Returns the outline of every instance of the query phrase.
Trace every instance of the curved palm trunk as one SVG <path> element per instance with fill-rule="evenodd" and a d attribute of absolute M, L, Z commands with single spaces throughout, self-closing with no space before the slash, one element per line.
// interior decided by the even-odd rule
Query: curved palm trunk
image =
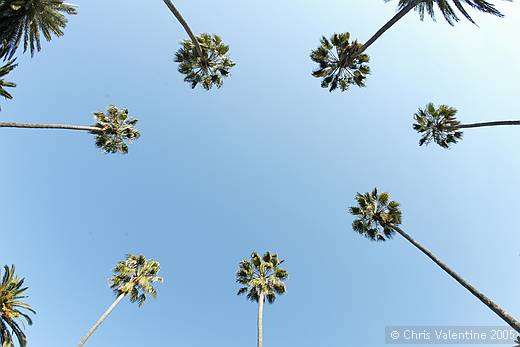
<path fill-rule="evenodd" d="M 414 8 L 420 3 L 425 0 L 417 0 L 412 2 L 408 5 L 402 9 L 393 17 L 382 27 L 362 46 L 360 50 L 357 54 L 361 54 L 370 46 L 381 36 L 396 23 L 410 11 Z"/>
<path fill-rule="evenodd" d="M 262 342 L 263 330 L 262 326 L 263 320 L 263 315 L 264 297 L 264 293 L 260 293 L 260 295 L 258 303 L 258 341 L 257 345 L 258 347 L 262 347 Z"/>
<path fill-rule="evenodd" d="M 120 294 L 112 304 L 105 312 L 95 323 L 89 330 L 85 336 L 81 339 L 77 346 L 78 347 L 82 347 L 94 332 L 111 313 L 115 308 L 121 301 L 125 296 L 124 294 Z"/>
<path fill-rule="evenodd" d="M 62 124 L 30 124 L 26 123 L 6 122 L 0 122 L 0 127 L 22 128 L 45 129 L 56 129 L 75 130 L 84 131 L 97 132 L 101 132 L 103 129 L 97 127 L 91 126 L 64 125 Z"/>
<path fill-rule="evenodd" d="M 196 37 L 187 23 L 171 1 L 172 0 L 163 0 L 166 5 L 176 18 L 183 27 L 194 44 L 197 52 L 200 58 L 204 61 L 204 57 L 202 49 Z"/>
<path fill-rule="evenodd" d="M 507 121 L 497 121 L 483 122 L 467 124 L 462 124 L 458 126 L 459 129 L 470 128 L 484 127 L 493 126 L 515 125 L 520 125 L 520 120 L 509 120 Z"/>
<path fill-rule="evenodd" d="M 520 333 L 520 322 L 510 315 L 477 289 L 467 282 L 459 275 L 450 268 L 444 263 L 436 257 L 431 252 L 409 236 L 409 235 L 397 226 L 393 226 L 393 229 L 416 247 L 446 272 L 460 284 L 469 291 L 483 303 L 515 330 Z"/>

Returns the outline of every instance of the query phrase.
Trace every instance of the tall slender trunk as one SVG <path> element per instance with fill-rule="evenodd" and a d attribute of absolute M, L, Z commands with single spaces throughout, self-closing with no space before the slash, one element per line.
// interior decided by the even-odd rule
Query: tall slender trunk
<path fill-rule="evenodd" d="M 172 0 L 163 0 L 164 2 L 183 27 L 195 46 L 197 53 L 202 60 L 203 61 L 205 60 L 202 49 L 196 37 L 193 33 L 191 29 L 180 13 L 171 1 Z"/>
<path fill-rule="evenodd" d="M 59 129 L 74 130 L 85 131 L 96 132 L 100 132 L 104 129 L 98 128 L 100 127 L 88 126 L 67 125 L 57 124 L 30 124 L 26 123 L 4 122 L 0 122 L 0 127 L 24 128 L 45 129 Z"/>
<path fill-rule="evenodd" d="M 258 341 L 257 345 L 258 347 L 262 347 L 262 342 L 263 330 L 262 326 L 263 320 L 263 315 L 264 297 L 265 297 L 263 292 L 261 292 L 260 295 L 258 303 Z"/>
<path fill-rule="evenodd" d="M 483 122 L 467 124 L 460 124 L 457 128 L 461 129 L 468 128 L 486 127 L 491 126 L 515 125 L 520 125 L 520 120 L 508 120 L 506 121 L 497 121 Z"/>
<path fill-rule="evenodd" d="M 95 323 L 89 330 L 85 336 L 81 339 L 77 346 L 78 347 L 82 347 L 94 332 L 111 313 L 115 308 L 121 301 L 125 296 L 125 294 L 120 294 L 112 304 L 104 313 Z"/>
<path fill-rule="evenodd" d="M 357 55 L 361 54 L 370 46 L 381 36 L 396 23 L 410 11 L 414 8 L 420 3 L 425 0 L 417 0 L 412 2 L 408 5 L 402 9 L 393 17 L 382 27 L 367 41 L 366 41 L 358 52 Z"/>
<path fill-rule="evenodd" d="M 416 247 L 446 272 L 460 284 L 469 291 L 490 309 L 515 330 L 520 333 L 520 322 L 510 315 L 477 289 L 467 282 L 459 275 L 450 268 L 444 263 L 436 257 L 427 249 L 412 238 L 400 228 L 393 225 L 393 229 Z"/>

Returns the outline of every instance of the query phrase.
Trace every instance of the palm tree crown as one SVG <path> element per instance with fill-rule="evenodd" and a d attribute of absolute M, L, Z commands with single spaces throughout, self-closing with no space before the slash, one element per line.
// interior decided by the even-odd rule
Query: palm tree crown
<path fill-rule="evenodd" d="M 102 131 L 93 131 L 92 133 L 96 135 L 96 146 L 108 153 L 115 153 L 119 152 L 124 154 L 128 153 L 128 144 L 141 136 L 135 125 L 139 121 L 128 116 L 128 110 L 112 105 L 108 107 L 106 112 L 94 112 L 96 122 L 95 127 L 102 129 Z"/>
<path fill-rule="evenodd" d="M 222 86 L 224 78 L 229 76 L 230 70 L 235 64 L 228 56 L 229 47 L 223 43 L 221 38 L 218 35 L 202 34 L 196 37 L 202 51 L 203 57 L 200 56 L 195 45 L 192 40 L 188 39 L 181 42 L 181 48 L 175 53 L 175 62 L 179 63 L 178 71 L 187 76 L 183 79 L 190 84 L 193 89 L 200 83 L 204 89 L 209 90 L 214 84 L 218 89 Z"/>
<path fill-rule="evenodd" d="M 432 143 L 432 141 L 444 148 L 449 148 L 450 144 L 456 143 L 462 138 L 463 133 L 460 129 L 460 123 L 455 116 L 457 112 L 455 108 L 445 105 L 440 105 L 437 109 L 433 103 L 428 103 L 424 109 L 420 109 L 414 115 L 415 122 L 412 128 L 422 135 L 419 143 L 420 145 Z"/>
<path fill-rule="evenodd" d="M 423 0 L 419 1 L 415 0 L 399 0 L 399 9 L 405 8 L 412 3 L 419 2 L 415 8 L 419 13 L 421 20 L 424 19 L 425 14 L 427 14 L 433 19 L 435 19 L 435 5 L 436 5 L 446 20 L 451 25 L 453 25 L 460 20 L 456 13 L 456 9 L 467 19 L 472 23 L 475 24 L 475 22 L 466 10 L 463 5 L 464 4 L 472 8 L 482 12 L 491 14 L 499 17 L 503 17 L 503 14 L 495 8 L 495 5 L 484 0 L 451 0 L 452 5 L 450 5 L 450 0 Z M 392 0 L 384 0 L 388 2 Z"/>
<path fill-rule="evenodd" d="M 331 36 L 330 40 L 325 37 L 321 38 L 319 47 L 311 52 L 310 58 L 320 66 L 312 72 L 313 77 L 322 78 L 321 86 L 332 91 L 339 87 L 341 91 L 347 91 L 350 85 L 365 86 L 364 80 L 370 72 L 368 64 L 369 60 L 369 56 L 365 54 L 359 54 L 362 45 L 356 41 L 349 42 L 350 38 L 349 32 L 338 34 L 336 33 Z"/>
<path fill-rule="evenodd" d="M 58 37 L 63 36 L 63 30 L 66 26 L 68 21 L 64 14 L 75 15 L 77 11 L 75 6 L 65 3 L 61 0 L 4 0 L 0 2 L 0 41 L 4 42 L 5 48 L 2 53 L 2 57 L 9 58 L 13 56 L 23 38 L 24 48 L 24 53 L 29 47 L 32 57 L 36 51 L 41 51 L 40 31 L 48 42 L 52 39 L 52 34 Z"/>
<path fill-rule="evenodd" d="M 110 285 L 117 297 L 122 294 L 129 297 L 131 302 L 138 302 L 139 307 L 144 304 L 147 294 L 156 299 L 157 294 L 156 290 L 153 286 L 154 283 L 163 283 L 163 278 L 158 275 L 160 268 L 160 262 L 151 259 L 147 260 L 143 255 L 132 255 L 128 254 L 125 260 L 119 262 L 113 269 L 114 274 L 110 280 Z"/>
<path fill-rule="evenodd" d="M 238 295 L 247 293 L 247 299 L 258 302 L 260 298 L 260 294 L 263 294 L 269 303 L 273 303 L 276 299 L 276 295 L 282 295 L 287 291 L 283 281 L 288 278 L 288 272 L 279 267 L 284 261 L 278 259 L 277 254 L 273 253 L 267 252 L 261 257 L 258 253 L 253 252 L 249 260 L 242 260 L 239 265 L 239 269 L 236 274 L 236 282 L 242 285 L 237 294 Z"/>
<path fill-rule="evenodd" d="M 349 212 L 353 215 L 357 217 L 352 224 L 353 230 L 373 241 L 385 241 L 392 237 L 395 231 L 392 227 L 401 224 L 401 213 L 398 202 L 390 200 L 390 195 L 386 192 L 379 194 L 376 188 L 372 192 L 368 192 L 363 194 L 357 193 L 355 199 L 358 205 L 354 207 L 349 207 Z"/>
<path fill-rule="evenodd" d="M 10 61 L 1 67 L 0 68 L 0 96 L 1 96 L 7 99 L 12 99 L 12 95 L 7 91 L 3 88 L 8 87 L 16 87 L 16 84 L 12 82 L 9 82 L 3 79 L 5 76 L 15 68 L 16 68 L 17 64 L 14 63 L 14 60 Z"/>
<path fill-rule="evenodd" d="M 27 343 L 26 337 L 17 320 L 24 319 L 28 325 L 32 325 L 32 320 L 25 311 L 35 314 L 35 311 L 26 303 L 20 300 L 27 298 L 24 293 L 28 288 L 23 286 L 24 280 L 15 276 L 15 268 L 13 264 L 12 267 L 4 266 L 4 272 L 2 280 L 0 284 L 0 343 L 2 347 L 14 347 L 12 335 L 14 333 L 21 347 L 25 347 Z"/>

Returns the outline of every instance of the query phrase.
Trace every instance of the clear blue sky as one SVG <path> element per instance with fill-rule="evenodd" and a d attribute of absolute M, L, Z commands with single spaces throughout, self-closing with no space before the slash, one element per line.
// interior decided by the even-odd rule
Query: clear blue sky
<path fill-rule="evenodd" d="M 0 135 L 2 236 L 0 263 L 16 263 L 18 273 L 28 279 L 30 302 L 38 312 L 34 325 L 26 330 L 31 347 L 73 346 L 114 299 L 106 283 L 114 264 L 127 253 L 142 253 L 161 262 L 165 284 L 158 287 L 159 297 L 142 308 L 124 301 L 88 342 L 88 346 L 223 346 L 254 346 L 256 342 L 256 305 L 236 296 L 235 272 L 239 261 L 254 250 L 278 252 L 290 273 L 287 294 L 264 310 L 264 346 L 383 346 L 385 325 L 503 325 L 502 321 L 407 242 L 399 237 L 385 244 L 374 244 L 351 231 L 351 216 L 345 213 L 356 192 L 380 187 L 403 204 L 403 228 L 516 317 L 520 316 L 519 285 L 520 246 L 518 185 L 520 137 L 516 128 L 478 129 L 467 131 L 464 140 L 448 151 L 434 147 L 418 148 L 418 136 L 411 128 L 412 114 L 427 102 L 446 103 L 459 109 L 458 119 L 465 122 L 519 118 L 518 103 L 520 4 L 497 1 L 507 18 L 500 19 L 473 13 L 481 28 L 462 22 L 452 29 L 444 20 L 422 22 L 412 12 L 370 49 L 372 73 L 365 88 L 330 94 L 309 74 L 314 66 L 308 57 L 321 35 L 347 31 L 363 42 L 394 14 L 397 1 L 311 0 L 299 1 L 175 1 L 195 32 L 216 32 L 224 38 L 237 65 L 221 90 L 191 90 L 177 71 L 172 57 L 185 33 L 161 1 L 78 0 L 79 15 L 71 18 L 64 37 L 54 40 L 32 59 L 24 55 L 10 78 L 18 83 L 11 102 L 2 101 L 1 120 L 16 121 L 91 124 L 93 112 L 112 104 L 127 107 L 139 121 L 143 137 L 131 146 L 129 156 L 105 155 L 95 148 L 92 135 L 73 132 L 3 129 Z"/>

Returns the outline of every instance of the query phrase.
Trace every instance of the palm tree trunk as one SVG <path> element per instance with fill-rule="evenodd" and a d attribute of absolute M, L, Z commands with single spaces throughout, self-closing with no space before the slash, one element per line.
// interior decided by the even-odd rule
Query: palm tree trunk
<path fill-rule="evenodd" d="M 264 293 L 262 292 L 261 291 L 258 303 L 258 342 L 257 347 L 262 347 L 262 339 L 263 333 L 262 329 L 263 317 L 264 295 Z"/>
<path fill-rule="evenodd" d="M 417 0 L 412 2 L 408 5 L 402 9 L 393 17 L 382 27 L 362 46 L 357 55 L 361 54 L 370 46 L 381 36 L 396 23 L 410 11 L 414 8 L 420 3 L 425 0 Z"/>
<path fill-rule="evenodd" d="M 30 124 L 26 123 L 4 122 L 0 122 L 0 127 L 23 128 L 46 129 L 59 129 L 74 130 L 94 132 L 100 132 L 104 129 L 98 128 L 100 127 L 88 126 L 65 125 L 59 124 Z"/>
<path fill-rule="evenodd" d="M 469 291 L 496 314 L 515 330 L 520 333 L 520 322 L 510 315 L 477 289 L 467 282 L 459 275 L 450 268 L 444 263 L 433 255 L 430 251 L 413 239 L 410 236 L 397 226 L 393 226 L 393 229 L 416 247 L 446 272 L 460 284 Z"/>
<path fill-rule="evenodd" d="M 507 121 L 495 121 L 485 122 L 466 124 L 462 124 L 457 127 L 457 128 L 462 129 L 467 128 L 471 128 L 484 127 L 493 126 L 514 125 L 520 125 L 520 120 L 509 120 Z"/>
<path fill-rule="evenodd" d="M 202 60 L 205 61 L 202 49 L 197 39 L 193 33 L 191 29 L 180 13 L 171 1 L 172 0 L 163 0 L 164 2 L 183 27 L 192 41 L 195 46 L 197 53 Z"/>
<path fill-rule="evenodd" d="M 112 304 L 105 312 L 95 323 L 81 340 L 78 344 L 77 347 L 82 347 L 94 332 L 101 324 L 111 313 L 115 308 L 121 301 L 125 296 L 125 294 L 120 294 Z"/>

